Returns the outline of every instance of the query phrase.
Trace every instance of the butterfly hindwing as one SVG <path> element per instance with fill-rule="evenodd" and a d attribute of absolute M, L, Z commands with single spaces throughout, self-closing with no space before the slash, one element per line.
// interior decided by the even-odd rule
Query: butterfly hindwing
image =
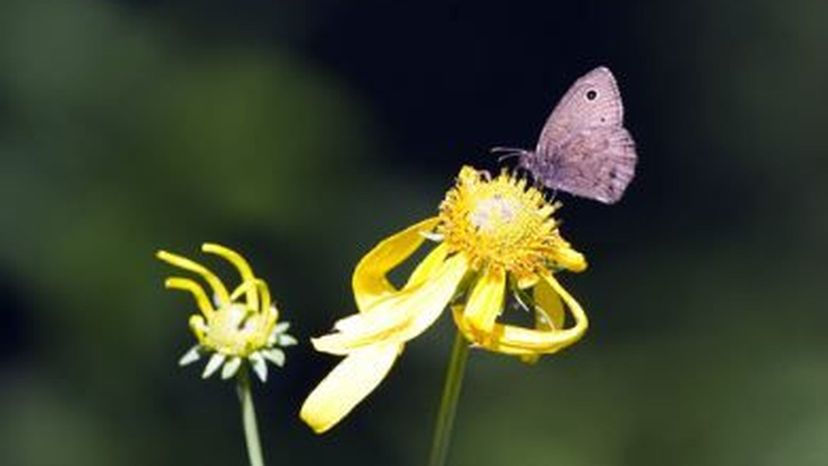
<path fill-rule="evenodd" d="M 566 156 L 560 157 L 541 180 L 548 187 L 565 191 L 577 196 L 587 197 L 609 204 L 617 202 L 623 194 L 626 187 L 633 178 L 637 160 L 634 143 L 628 131 L 622 127 L 615 128 L 592 128 L 584 130 L 568 140 L 561 150 Z"/>

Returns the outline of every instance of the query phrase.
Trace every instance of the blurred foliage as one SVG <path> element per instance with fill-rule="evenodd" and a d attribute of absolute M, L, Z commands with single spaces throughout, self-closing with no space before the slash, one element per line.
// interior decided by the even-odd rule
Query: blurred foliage
<path fill-rule="evenodd" d="M 588 273 L 562 278 L 584 302 L 593 322 L 586 341 L 531 368 L 491 354 L 473 353 L 458 417 L 453 461 L 457 464 L 585 465 L 680 464 L 822 465 L 828 463 L 828 407 L 822 398 L 828 387 L 828 349 L 821 279 L 828 222 L 824 213 L 828 143 L 820 128 L 828 118 L 825 87 L 828 5 L 815 2 L 639 2 L 505 7 L 494 3 L 428 2 L 396 9 L 378 2 L 257 3 L 131 2 L 10 0 L 0 4 L 0 279 L 6 323 L 0 327 L 0 465 L 239 464 L 244 449 L 234 390 L 227 384 L 200 381 L 197 370 L 179 370 L 174 362 L 192 342 L 185 322 L 193 303 L 161 289 L 166 270 L 152 256 L 160 246 L 191 255 L 203 240 L 225 242 L 249 256 L 303 339 L 324 332 L 336 317 L 354 310 L 349 291 L 350 269 L 374 241 L 431 213 L 462 163 L 497 169 L 485 147 L 512 140 L 527 146 L 555 98 L 573 78 L 597 63 L 609 63 L 620 77 L 630 126 L 640 146 L 640 172 L 625 201 L 611 209 L 566 197 L 564 233 L 592 262 Z M 421 464 L 425 459 L 451 332 L 448 319 L 410 346 L 385 384 L 340 427 L 318 439 L 296 417 L 301 400 L 335 361 L 303 346 L 288 354 L 288 366 L 268 384 L 256 388 L 266 457 L 274 464 Z"/>

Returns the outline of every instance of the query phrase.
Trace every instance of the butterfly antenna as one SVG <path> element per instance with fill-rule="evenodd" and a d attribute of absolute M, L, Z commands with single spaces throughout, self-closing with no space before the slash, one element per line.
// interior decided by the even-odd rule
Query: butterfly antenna
<path fill-rule="evenodd" d="M 514 157 L 519 157 L 525 154 L 527 151 L 523 149 L 506 147 L 495 147 L 489 150 L 492 153 L 503 153 L 498 158 L 499 163 L 507 159 Z"/>

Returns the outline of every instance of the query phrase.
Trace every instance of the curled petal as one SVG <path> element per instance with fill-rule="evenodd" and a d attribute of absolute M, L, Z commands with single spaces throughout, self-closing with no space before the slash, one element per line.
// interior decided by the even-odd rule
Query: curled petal
<path fill-rule="evenodd" d="M 432 230 L 438 224 L 438 217 L 433 217 L 418 223 L 382 241 L 360 260 L 355 269 L 352 280 L 352 285 L 359 310 L 364 310 L 379 299 L 391 293 L 396 292 L 396 288 L 389 282 L 386 276 L 388 272 L 406 259 L 417 250 L 426 239 L 422 234 Z"/>
<path fill-rule="evenodd" d="M 271 307 L 271 298 L 268 286 L 261 278 L 254 278 L 251 280 L 242 282 L 230 295 L 230 300 L 234 302 L 244 293 L 248 299 L 247 304 L 258 312 L 265 312 Z M 257 299 L 250 300 L 251 293 Z M 261 306 L 257 307 L 260 302 Z"/>
<path fill-rule="evenodd" d="M 212 288 L 214 293 L 222 305 L 228 304 L 230 301 L 228 292 L 218 277 L 206 268 L 199 264 L 191 260 L 163 250 L 156 252 L 156 257 L 161 260 L 177 267 L 193 272 L 202 276 Z"/>
<path fill-rule="evenodd" d="M 491 333 L 486 340 L 480 342 L 475 330 L 463 316 L 463 310 L 459 306 L 454 308 L 454 317 L 459 329 L 469 338 L 489 350 L 507 354 L 523 356 L 530 355 L 551 354 L 575 343 L 583 336 L 588 327 L 588 319 L 580 305 L 557 281 L 549 272 L 540 276 L 555 293 L 559 295 L 570 311 L 574 319 L 574 325 L 568 329 L 552 328 L 553 316 L 547 314 L 548 323 L 536 329 L 529 329 L 511 325 L 495 324 Z M 547 311 L 539 306 L 535 310 Z"/>
<path fill-rule="evenodd" d="M 468 267 L 465 257 L 458 254 L 448 259 L 435 271 L 430 279 L 419 286 L 404 290 L 379 301 L 368 312 L 349 317 L 344 331 L 314 339 L 311 341 L 318 351 L 342 355 L 347 354 L 357 348 L 383 341 L 393 341 L 402 343 L 417 336 L 428 328 L 437 319 L 453 296 L 458 285 L 467 271 Z"/>
<path fill-rule="evenodd" d="M 546 331 L 532 330 L 509 325 L 505 325 L 499 330 L 498 344 L 504 352 L 513 352 L 513 354 L 540 353 L 550 354 L 558 351 L 578 341 L 584 334 L 588 327 L 588 320 L 585 313 L 580 305 L 559 283 L 551 274 L 544 274 L 542 278 L 562 299 L 569 309 L 574 319 L 574 326 L 566 329 L 555 329 Z"/>
<path fill-rule="evenodd" d="M 252 282 L 255 278 L 251 268 L 246 260 L 238 253 L 226 247 L 213 243 L 204 243 L 202 246 L 202 251 L 207 253 L 216 254 L 230 262 L 236 267 L 240 274 L 243 283 Z M 258 296 L 254 287 L 246 290 L 247 303 L 254 309 L 259 309 L 258 300 Z"/>
<path fill-rule="evenodd" d="M 364 347 L 351 353 L 332 370 L 311 393 L 303 404 L 299 416 L 317 433 L 325 432 L 337 423 L 380 384 L 392 366 L 398 355 L 402 351 L 403 345 L 394 343 L 385 343 Z"/>

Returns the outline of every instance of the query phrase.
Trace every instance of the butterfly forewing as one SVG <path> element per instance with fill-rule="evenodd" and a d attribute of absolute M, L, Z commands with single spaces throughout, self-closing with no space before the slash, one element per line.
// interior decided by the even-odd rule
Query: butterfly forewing
<path fill-rule="evenodd" d="M 623 108 L 617 84 L 614 77 L 607 67 L 598 67 L 580 78 L 571 86 L 552 111 L 545 124 L 540 135 L 536 152 L 549 151 L 569 137 L 585 128 L 599 126 L 621 126 L 623 121 Z"/>

